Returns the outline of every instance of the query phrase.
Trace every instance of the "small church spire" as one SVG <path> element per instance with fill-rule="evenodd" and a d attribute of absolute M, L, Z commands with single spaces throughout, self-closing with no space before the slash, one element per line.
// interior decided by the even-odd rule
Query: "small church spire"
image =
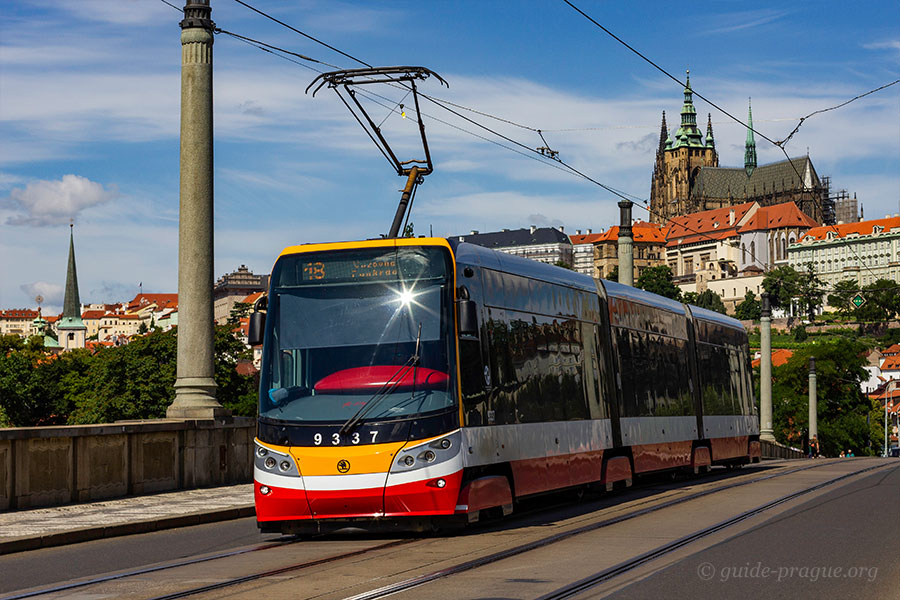
<path fill-rule="evenodd" d="M 666 146 L 666 141 L 668 137 L 668 131 L 667 127 L 665 111 L 662 111 L 662 119 L 660 135 L 658 152 L 661 153 L 665 150 Z"/>
<path fill-rule="evenodd" d="M 698 129 L 696 121 L 696 110 L 693 104 L 692 96 L 693 92 L 690 83 L 690 73 L 688 69 L 686 79 L 686 84 L 684 90 L 684 101 L 681 112 L 681 123 L 679 128 L 675 134 L 673 147 L 689 146 L 696 147 L 703 147 L 701 131 Z"/>
<path fill-rule="evenodd" d="M 744 166 L 748 177 L 750 177 L 757 166 L 757 161 L 756 148 L 753 130 L 752 119 L 752 109 L 750 104 L 750 100 L 748 97 L 748 124 L 747 135 L 745 145 L 745 161 Z"/>
<path fill-rule="evenodd" d="M 70 223 L 70 243 L 68 259 L 67 274 L 64 299 L 63 318 L 76 318 L 80 320 L 81 316 L 80 303 L 74 248 L 73 229 L 74 225 Z"/>
<path fill-rule="evenodd" d="M 78 286 L 74 246 L 73 224 L 70 223 L 70 242 L 63 309 L 63 313 L 57 325 L 61 345 L 64 350 L 68 350 L 85 347 L 85 334 L 86 328 L 81 317 L 81 307 Z"/>
<path fill-rule="evenodd" d="M 711 113 L 708 113 L 708 120 L 706 136 L 706 146 L 710 148 L 715 148 L 711 118 Z"/>

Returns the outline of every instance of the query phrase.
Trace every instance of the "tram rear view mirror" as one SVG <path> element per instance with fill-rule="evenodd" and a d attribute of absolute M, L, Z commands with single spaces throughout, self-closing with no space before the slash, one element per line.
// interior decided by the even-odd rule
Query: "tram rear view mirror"
<path fill-rule="evenodd" d="M 458 301 L 459 323 L 459 331 L 460 335 L 468 335 L 477 336 L 478 332 L 477 306 L 475 302 L 469 299 L 462 299 Z"/>
<path fill-rule="evenodd" d="M 254 312 L 250 314 L 248 332 L 248 344 L 251 346 L 261 345 L 263 341 L 263 337 L 265 326 L 265 313 L 261 312 Z"/>

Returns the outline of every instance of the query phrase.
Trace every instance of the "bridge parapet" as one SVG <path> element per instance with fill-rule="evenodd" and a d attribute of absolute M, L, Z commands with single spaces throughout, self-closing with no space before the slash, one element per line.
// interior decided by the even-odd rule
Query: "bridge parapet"
<path fill-rule="evenodd" d="M 188 489 L 252 481 L 252 456 L 256 419 L 236 417 L 223 420 L 160 420 L 117 422 L 112 424 L 0 429 L 0 510 L 49 506 L 180 489 Z"/>
<path fill-rule="evenodd" d="M 778 443 L 770 441 L 760 440 L 761 448 L 761 454 L 763 458 L 776 458 L 793 459 L 806 458 L 806 454 L 801 450 Z"/>

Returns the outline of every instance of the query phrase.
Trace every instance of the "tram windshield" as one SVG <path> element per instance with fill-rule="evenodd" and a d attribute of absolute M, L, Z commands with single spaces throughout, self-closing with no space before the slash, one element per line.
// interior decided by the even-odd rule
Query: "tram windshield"
<path fill-rule="evenodd" d="M 439 247 L 397 247 L 332 251 L 282 256 L 275 266 L 268 306 L 266 342 L 260 381 L 260 417 L 279 421 L 342 423 L 348 427 L 357 422 L 402 419 L 446 409 L 454 405 L 451 383 L 451 298 L 449 252 Z"/>

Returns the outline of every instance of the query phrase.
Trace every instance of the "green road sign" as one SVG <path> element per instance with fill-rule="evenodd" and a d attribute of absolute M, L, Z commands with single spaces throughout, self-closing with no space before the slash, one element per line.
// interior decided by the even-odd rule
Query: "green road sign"
<path fill-rule="evenodd" d="M 863 294 L 858 293 L 851 299 L 851 303 L 857 308 L 860 308 L 865 302 L 865 298 L 861 295 Z"/>

